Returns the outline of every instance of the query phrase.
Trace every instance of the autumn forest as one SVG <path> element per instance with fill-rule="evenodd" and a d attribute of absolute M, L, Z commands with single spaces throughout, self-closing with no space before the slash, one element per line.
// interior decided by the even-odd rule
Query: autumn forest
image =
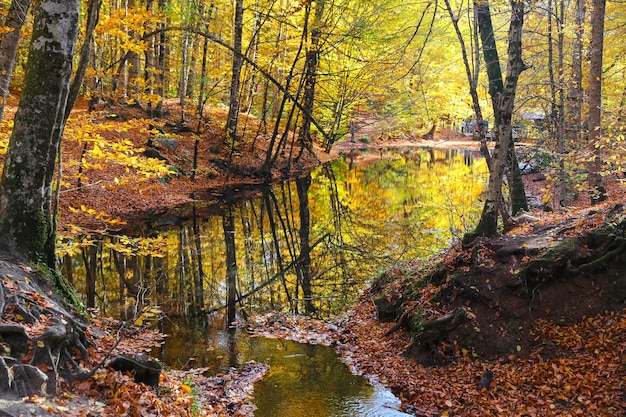
<path fill-rule="evenodd" d="M 626 109 L 626 18 L 619 0 L 474 1 L 318 0 L 4 0 L 0 2 L 0 294 L 0 416 L 37 415 L 317 416 L 344 415 L 443 416 L 616 416 L 626 413 L 626 282 L 626 211 L 624 204 Z"/>

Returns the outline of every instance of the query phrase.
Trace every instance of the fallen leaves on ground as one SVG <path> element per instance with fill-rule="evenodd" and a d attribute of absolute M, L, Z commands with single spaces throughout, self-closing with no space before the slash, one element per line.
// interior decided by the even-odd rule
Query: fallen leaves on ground
<path fill-rule="evenodd" d="M 626 316 L 613 313 L 606 313 L 572 326 L 562 326 L 538 320 L 535 336 L 563 346 L 568 353 L 560 357 L 542 356 L 541 348 L 526 357 L 512 356 L 491 361 L 478 361 L 468 352 L 446 366 L 426 367 L 415 363 L 403 354 L 411 339 L 400 331 L 385 337 L 392 324 L 377 322 L 374 304 L 364 296 L 355 308 L 341 320 L 341 326 L 284 314 L 268 314 L 252 319 L 249 332 L 266 337 L 279 337 L 306 343 L 312 340 L 335 347 L 343 359 L 354 371 L 388 387 L 403 401 L 405 411 L 418 416 L 524 416 L 617 416 L 626 414 L 626 370 L 623 363 L 626 352 Z M 494 374 L 490 390 L 479 388 L 480 377 L 489 369 Z"/>

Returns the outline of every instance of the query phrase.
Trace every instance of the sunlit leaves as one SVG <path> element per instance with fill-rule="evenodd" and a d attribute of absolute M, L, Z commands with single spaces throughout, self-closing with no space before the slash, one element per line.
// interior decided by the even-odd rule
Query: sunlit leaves
<path fill-rule="evenodd" d="M 119 253 L 134 256 L 145 256 L 149 255 L 157 257 L 164 257 L 169 247 L 169 241 L 166 237 L 162 236 L 151 238 L 134 238 L 127 236 L 120 236 L 113 239 L 106 239 L 104 242 L 107 247 Z"/>
<path fill-rule="evenodd" d="M 109 42 L 118 41 L 118 47 L 125 51 L 131 51 L 142 55 L 148 45 L 145 41 L 132 37 L 131 32 L 143 36 L 147 30 L 154 29 L 161 20 L 161 16 L 157 15 L 152 10 L 146 10 L 142 6 L 134 9 L 121 9 L 115 10 L 101 18 L 96 30 L 97 36 L 106 36 Z"/>
<path fill-rule="evenodd" d="M 139 316 L 134 320 L 133 324 L 136 326 L 142 326 L 146 323 L 157 320 L 161 316 L 163 312 L 158 306 L 151 305 L 144 308 Z"/>
<path fill-rule="evenodd" d="M 102 187 L 113 188 L 130 183 L 141 183 L 175 174 L 171 167 L 160 160 L 145 158 L 142 154 L 144 149 L 136 146 L 131 140 L 122 138 L 115 140 L 103 140 L 103 133 L 113 131 L 130 135 L 132 131 L 137 131 L 144 135 L 148 134 L 149 121 L 142 119 L 134 119 L 126 122 L 88 123 L 69 123 L 66 129 L 66 136 L 82 145 L 86 144 L 86 150 L 82 161 L 69 161 L 67 166 L 76 168 L 80 166 L 87 170 L 108 170 L 111 164 L 121 165 L 126 168 L 127 175 L 117 177 L 110 183 L 103 183 Z M 87 177 L 88 173 L 83 172 L 82 177 Z"/>

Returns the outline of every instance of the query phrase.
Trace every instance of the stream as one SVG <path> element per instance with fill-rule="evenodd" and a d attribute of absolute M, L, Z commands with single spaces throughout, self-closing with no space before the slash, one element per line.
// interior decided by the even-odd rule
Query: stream
<path fill-rule="evenodd" d="M 74 256 L 65 257 L 64 272 L 72 277 L 87 306 L 98 308 L 103 314 L 129 319 L 139 316 L 144 306 L 157 305 L 166 314 L 158 328 L 170 336 L 156 355 L 170 368 L 209 367 L 217 372 L 254 360 L 272 366 L 266 378 L 254 387 L 255 416 L 404 416 L 397 408 L 401 403 L 387 389 L 369 384 L 365 378 L 353 375 L 331 348 L 272 339 L 250 337 L 243 332 L 229 329 L 227 324 L 254 314 L 275 310 L 325 317 L 343 313 L 354 303 L 356 297 L 379 272 L 407 260 L 427 257 L 447 247 L 450 241 L 475 224 L 482 208 L 479 199 L 487 180 L 485 162 L 475 152 L 412 148 L 347 155 L 300 179 L 272 186 L 241 190 L 209 202 L 199 202 L 134 226 L 131 234 L 87 239 L 70 243 Z"/>

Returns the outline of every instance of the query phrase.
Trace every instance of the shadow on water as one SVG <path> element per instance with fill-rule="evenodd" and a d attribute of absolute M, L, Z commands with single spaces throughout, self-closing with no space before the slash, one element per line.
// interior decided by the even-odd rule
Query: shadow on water
<path fill-rule="evenodd" d="M 264 410 L 275 406 L 288 411 L 310 400 L 309 411 L 319 406 L 328 411 L 306 415 L 333 416 L 348 415 L 332 404 L 349 404 L 359 391 L 369 398 L 387 395 L 350 374 L 329 349 L 252 338 L 222 331 L 236 318 L 245 319 L 250 314 L 278 310 L 324 317 L 342 312 L 351 306 L 360 292 L 377 272 L 407 260 L 422 259 L 442 249 L 477 221 L 481 208 L 479 201 L 486 178 L 484 161 L 467 152 L 412 149 L 391 152 L 383 151 L 360 161 L 355 154 L 322 167 L 306 177 L 239 195 L 224 195 L 220 200 L 176 209 L 176 216 L 163 216 L 133 227 L 134 235 L 87 236 L 66 244 L 65 273 L 83 295 L 86 306 L 99 308 L 102 313 L 128 319 L 138 316 L 144 306 L 158 305 L 166 315 L 159 325 L 170 336 L 160 354 L 165 363 L 173 367 L 209 367 L 213 369 L 240 365 L 242 357 L 270 362 L 272 373 L 257 389 L 258 415 L 305 415 Z M 223 317 L 216 327 L 210 324 L 213 317 Z M 366 407 L 368 402 L 362 399 L 357 402 Z"/>

